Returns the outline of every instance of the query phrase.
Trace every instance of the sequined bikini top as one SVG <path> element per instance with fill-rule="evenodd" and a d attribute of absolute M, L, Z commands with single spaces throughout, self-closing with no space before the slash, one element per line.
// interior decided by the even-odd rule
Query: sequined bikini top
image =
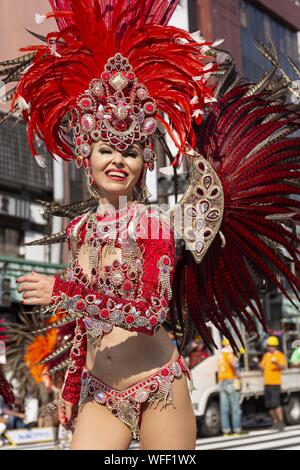
<path fill-rule="evenodd" d="M 86 317 L 85 322 L 88 330 L 98 337 L 102 334 L 110 332 L 113 326 L 119 326 L 132 331 L 141 331 L 152 335 L 165 320 L 169 310 L 168 305 L 172 295 L 171 284 L 173 276 L 174 258 L 174 236 L 169 226 L 161 217 L 157 208 L 151 210 L 146 206 L 135 202 L 131 205 L 125 224 L 122 217 L 115 218 L 113 223 L 108 219 L 99 218 L 95 213 L 90 213 L 75 219 L 67 228 L 67 237 L 69 242 L 70 252 L 68 268 L 65 279 L 75 284 L 75 292 L 81 292 L 81 298 L 77 306 L 76 310 Z M 98 268 L 101 254 L 108 246 L 112 253 L 115 248 L 121 248 L 122 261 L 116 258 L 102 269 Z M 79 262 L 78 257 L 81 247 L 89 247 L 90 277 L 85 273 Z"/>

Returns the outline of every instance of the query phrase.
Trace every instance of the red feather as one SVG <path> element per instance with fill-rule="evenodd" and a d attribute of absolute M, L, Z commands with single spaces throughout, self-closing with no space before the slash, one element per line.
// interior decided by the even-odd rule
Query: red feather
<path fill-rule="evenodd" d="M 151 96 L 156 102 L 158 111 L 155 117 L 159 118 L 159 113 L 166 113 L 170 126 L 164 121 L 165 128 L 170 131 L 180 152 L 184 149 L 188 137 L 193 132 L 191 127 L 193 108 L 190 100 L 195 96 L 199 96 L 200 102 L 212 97 L 212 89 L 202 80 L 193 81 L 193 76 L 205 76 L 204 68 L 206 57 L 187 31 L 173 27 L 167 27 L 166 23 L 178 4 L 177 0 L 167 2 L 160 0 L 119 0 L 109 1 L 79 0 L 68 1 L 52 0 L 51 2 L 60 31 L 47 36 L 48 45 L 35 47 L 36 54 L 32 67 L 20 79 L 17 88 L 15 98 L 22 96 L 30 105 L 29 145 L 35 155 L 35 135 L 39 135 L 44 141 L 50 154 L 56 154 L 67 160 L 75 158 L 66 144 L 66 138 L 60 126 L 63 119 L 73 108 L 79 95 L 84 92 L 91 80 L 100 76 L 108 59 L 118 52 L 128 59 L 139 81 L 147 87 Z M 51 40 L 56 40 L 56 56 L 49 47 Z"/>
<path fill-rule="evenodd" d="M 287 91 L 279 98 L 273 99 L 272 91 L 264 91 L 245 95 L 253 84 L 240 81 L 233 87 L 231 75 L 228 84 L 224 79 L 222 94 L 215 103 L 209 105 L 210 110 L 204 122 L 199 126 L 195 124 L 194 128 L 197 134 L 197 151 L 209 161 L 220 178 L 224 193 L 224 214 L 220 229 L 227 243 L 222 248 L 220 240 L 217 236 L 201 263 L 195 267 L 198 281 L 198 293 L 201 288 L 204 293 L 198 294 L 194 300 L 191 315 L 196 326 L 204 328 L 198 317 L 209 319 L 234 343 L 231 334 L 233 330 L 239 335 L 235 325 L 237 317 L 244 323 L 248 330 L 253 329 L 253 315 L 264 324 L 258 281 L 264 279 L 268 285 L 276 286 L 293 303 L 290 291 L 299 298 L 300 281 L 291 271 L 289 264 L 293 259 L 294 264 L 299 265 L 299 236 L 281 223 L 290 219 L 295 221 L 299 220 L 300 201 L 296 199 L 300 192 L 300 188 L 295 182 L 299 180 L 300 160 L 300 138 L 293 135 L 294 131 L 300 129 L 300 105 L 290 108 L 286 100 Z"/>

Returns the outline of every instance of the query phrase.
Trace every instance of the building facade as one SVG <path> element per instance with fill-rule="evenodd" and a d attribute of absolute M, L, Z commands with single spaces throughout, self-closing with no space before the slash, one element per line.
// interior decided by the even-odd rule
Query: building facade
<path fill-rule="evenodd" d="M 265 42 L 271 37 L 280 52 L 280 57 L 284 66 L 288 66 L 286 59 L 287 54 L 298 63 L 299 57 L 300 3 L 294 0 L 197 0 L 196 16 L 198 28 L 206 39 L 211 40 L 218 38 L 224 38 L 223 48 L 231 52 L 241 72 L 251 80 L 255 80 L 261 75 L 267 64 L 256 50 L 254 38 L 257 38 Z"/>

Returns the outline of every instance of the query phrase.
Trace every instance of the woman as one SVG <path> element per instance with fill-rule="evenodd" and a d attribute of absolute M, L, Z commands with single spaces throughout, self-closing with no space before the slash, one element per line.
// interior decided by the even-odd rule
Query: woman
<path fill-rule="evenodd" d="M 130 410 L 118 409 L 118 421 L 108 408 L 99 404 L 92 395 L 80 405 L 71 447 L 73 449 L 127 449 L 132 439 L 139 437 L 139 422 L 140 426 L 141 449 L 171 448 L 184 449 L 194 449 L 196 434 L 196 425 L 188 388 L 189 371 L 164 328 L 158 328 L 155 334 L 150 329 L 150 334 L 132 329 L 127 330 L 121 327 L 113 326 L 110 331 L 103 335 L 87 334 L 87 353 L 85 367 L 91 373 L 96 384 L 106 384 L 115 392 L 127 390 L 142 382 L 145 396 L 149 388 L 145 381 L 159 373 L 171 373 L 169 368 L 172 363 L 176 376 L 172 383 L 172 400 L 166 395 L 166 403 L 159 404 L 160 412 L 139 394 L 140 409 L 129 416 Z M 144 224 L 139 228 L 148 228 L 148 218 L 141 213 L 145 206 L 134 200 L 133 189 L 143 170 L 142 146 L 135 144 L 122 153 L 106 143 L 100 141 L 94 145 L 90 158 L 90 164 L 94 186 L 100 193 L 96 219 L 102 225 L 115 219 L 121 221 L 129 212 L 131 220 L 135 218 Z M 135 249 L 139 251 L 137 272 L 144 270 L 143 276 L 136 276 L 134 283 L 140 292 L 142 283 L 152 268 L 153 276 L 142 290 L 150 289 L 159 292 L 159 277 L 155 270 L 155 263 L 168 259 L 172 260 L 172 273 L 174 269 L 174 236 L 167 224 L 159 220 L 155 212 L 155 218 L 151 218 L 153 232 L 151 236 L 158 235 L 157 228 L 164 230 L 164 239 L 140 239 Z M 56 279 L 34 273 L 17 279 L 21 285 L 17 291 L 23 292 L 23 303 L 29 305 L 46 305 L 50 304 Z M 107 241 L 102 247 L 101 267 L 102 271 L 98 273 L 98 283 L 101 273 L 107 284 L 111 273 L 111 282 L 122 289 L 125 283 L 118 267 L 105 276 L 104 271 L 117 261 L 122 264 L 125 260 L 121 247 L 114 247 L 114 253 L 107 252 Z M 70 268 L 79 265 L 89 280 L 92 276 L 89 266 L 89 257 L 99 247 L 87 249 L 86 242 L 81 235 L 86 229 L 87 222 L 79 228 L 78 238 L 82 240 L 78 252 L 78 258 L 72 259 Z M 76 396 L 73 402 L 64 399 L 64 407 L 60 409 L 60 420 L 64 425 L 73 426 L 72 410 L 77 400 Z M 104 210 L 109 208 L 108 203 L 117 211 L 109 217 L 104 215 Z M 72 384 L 68 387 L 68 379 L 62 396 L 72 395 Z M 135 291 L 126 297 L 136 299 L 130 302 L 133 306 L 140 295 Z M 120 404 L 124 407 L 128 398 L 120 395 Z M 126 173 L 125 177 L 112 176 L 117 172 Z M 119 198 L 127 201 L 120 208 Z M 123 224 L 122 233 L 126 232 L 128 225 Z M 170 295 L 167 291 L 163 297 L 170 300 Z M 134 248 L 130 248 L 130 255 L 134 254 Z M 159 227 L 152 223 L 158 221 Z M 152 322 L 157 319 L 151 315 Z M 115 233 L 115 239 L 121 234 Z M 155 393 L 150 393 L 155 400 Z M 84 363 L 82 354 L 80 361 Z M 167 279 L 169 285 L 172 279 Z"/>
<path fill-rule="evenodd" d="M 173 231 L 158 209 L 149 208 L 134 199 L 145 196 L 146 171 L 155 169 L 155 135 L 160 124 L 168 130 L 178 149 L 178 158 L 187 145 L 186 138 L 191 131 L 192 97 L 199 108 L 204 100 L 212 98 L 212 89 L 201 80 L 192 80 L 196 74 L 205 75 L 203 55 L 187 32 L 165 26 L 178 2 L 145 1 L 85 2 L 78 0 L 70 2 L 52 0 L 53 11 L 43 18 L 55 16 L 61 33 L 50 33 L 46 39 L 46 46 L 25 48 L 29 52 L 33 51 L 32 63 L 19 80 L 13 103 L 22 108 L 25 119 L 29 117 L 28 136 L 34 156 L 36 135 L 41 135 L 50 152 L 85 168 L 90 192 L 98 202 L 97 209 L 72 221 L 66 231 L 70 252 L 68 270 L 61 276 L 47 277 L 34 272 L 18 278 L 25 305 L 41 305 L 64 309 L 77 322 L 60 404 L 60 420 L 71 428 L 79 406 L 72 445 L 72 449 L 127 449 L 132 439 L 141 437 L 142 449 L 161 448 L 194 449 L 196 436 L 196 425 L 188 390 L 189 369 L 161 325 L 166 321 L 172 296 L 172 283 L 175 265 Z M 162 115 L 167 113 L 176 134 Z M 179 66 L 184 53 L 187 67 Z M 115 215 L 106 209 L 108 205 L 115 210 Z M 42 163 L 41 156 L 36 156 L 37 162 Z M 72 132 L 73 148 L 69 138 Z M 176 103 L 171 104 L 176 93 Z"/>
<path fill-rule="evenodd" d="M 299 174 L 299 138 L 285 138 L 299 128 L 299 105 L 288 106 L 286 96 L 291 87 L 286 74 L 281 74 L 280 91 L 274 71 L 257 84 L 246 82 L 236 73 L 230 57 L 218 73 L 221 77 L 214 92 L 207 79 L 219 68 L 208 61 L 211 55 L 222 61 L 215 43 L 205 42 L 196 43 L 188 32 L 166 25 L 179 0 L 118 0 L 112 1 L 50 0 L 54 12 L 37 17 L 38 21 L 55 16 L 60 31 L 46 36 L 45 44 L 26 48 L 27 56 L 0 65 L 10 78 L 19 79 L 12 102 L 28 123 L 28 137 L 32 152 L 39 164 L 44 165 L 44 158 L 36 153 L 36 138 L 43 139 L 49 153 L 85 167 L 90 192 L 97 201 L 97 209 L 83 214 L 86 204 L 66 230 L 70 253 L 67 272 L 52 278 L 33 273 L 19 278 L 25 304 L 50 306 L 48 311 L 61 309 L 67 313 L 63 323 L 76 324 L 74 338 L 42 360 L 43 364 L 70 351 L 68 358 L 48 373 L 67 367 L 62 395 L 60 420 L 71 427 L 78 410 L 72 445 L 72 449 L 103 448 L 127 449 L 132 438 L 141 437 L 142 449 L 193 449 L 195 444 L 195 422 L 187 387 L 188 369 L 163 327 L 170 323 L 177 339 L 178 327 L 183 335 L 180 351 L 185 346 L 191 327 L 196 329 L 208 346 L 214 344 L 208 321 L 212 322 L 237 348 L 232 331 L 241 339 L 237 318 L 251 331 L 257 319 L 263 322 L 263 310 L 259 295 L 261 278 L 285 292 L 282 277 L 298 296 L 300 283 L 278 251 L 281 245 L 296 264 L 298 236 L 284 226 L 296 213 L 300 203 L 293 196 L 299 192 L 294 183 Z M 155 169 L 155 136 L 160 137 L 164 128 L 177 148 L 175 158 L 166 149 L 174 168 L 184 154 L 188 160 L 190 184 L 182 199 L 169 213 L 170 221 L 157 209 L 140 204 L 135 198 L 144 196 L 146 171 Z M 174 256 L 174 231 L 183 239 L 186 248 L 175 264 Z M 65 235 L 57 234 L 41 242 L 59 242 Z M 261 48 L 270 59 L 273 51 Z M 52 322 L 51 328 L 60 327 L 62 322 Z"/>

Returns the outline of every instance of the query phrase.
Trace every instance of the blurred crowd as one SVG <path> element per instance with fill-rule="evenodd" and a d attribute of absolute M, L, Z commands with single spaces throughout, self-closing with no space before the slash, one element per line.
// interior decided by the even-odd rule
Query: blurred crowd
<path fill-rule="evenodd" d="M 53 438 L 54 438 L 55 446 L 63 449 L 67 444 L 68 438 L 67 433 L 60 424 L 56 413 L 48 414 L 44 414 L 45 406 L 53 400 L 59 391 L 52 387 L 51 390 L 46 387 L 44 383 L 39 385 L 39 391 L 31 396 L 27 396 L 22 400 L 17 398 L 14 407 L 8 406 L 0 394 L 0 447 L 10 443 L 6 433 L 7 431 L 19 429 L 25 429 L 29 430 L 35 428 L 51 427 L 54 431 Z M 43 390 L 41 394 L 41 389 Z"/>

